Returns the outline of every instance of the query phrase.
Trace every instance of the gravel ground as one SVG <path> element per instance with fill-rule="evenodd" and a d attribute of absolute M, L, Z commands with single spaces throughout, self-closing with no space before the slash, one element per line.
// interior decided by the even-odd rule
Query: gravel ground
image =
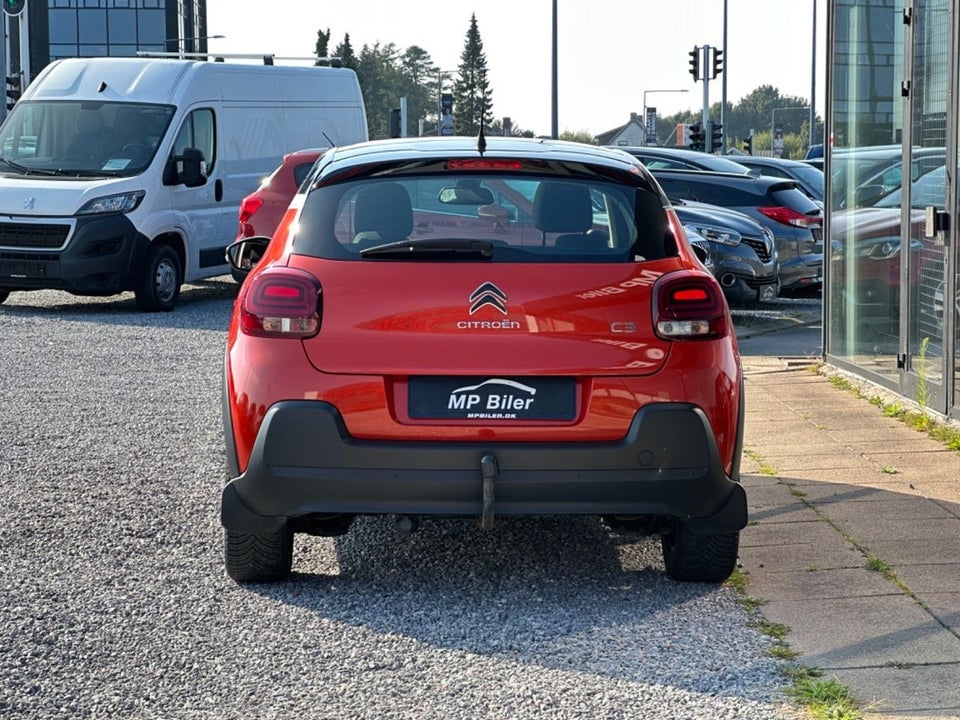
<path fill-rule="evenodd" d="M 219 499 L 224 477 L 219 385 L 225 330 L 235 286 L 227 278 L 185 287 L 179 308 L 168 314 L 137 314 L 131 294 L 98 300 L 54 292 L 14 293 L 0 309 L 0 489 L 0 716 L 14 718 L 157 718 L 430 718 L 534 718 L 781 719 L 795 716 L 781 701 L 779 663 L 767 654 L 772 640 L 756 631 L 730 588 L 672 582 L 665 577 L 657 541 L 612 536 L 594 519 L 501 519 L 491 533 L 464 521 L 428 521 L 407 541 L 398 540 L 388 519 L 359 519 L 349 534 L 337 539 L 297 536 L 293 579 L 287 583 L 238 586 L 223 573 Z"/>

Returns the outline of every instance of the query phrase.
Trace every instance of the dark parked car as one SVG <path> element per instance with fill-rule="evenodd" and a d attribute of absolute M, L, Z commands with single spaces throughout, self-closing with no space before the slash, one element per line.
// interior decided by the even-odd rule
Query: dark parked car
<path fill-rule="evenodd" d="M 497 515 L 601 515 L 613 529 L 660 535 L 666 574 L 677 580 L 723 582 L 736 566 L 739 532 L 747 523 L 746 498 L 739 479 L 744 414 L 741 364 L 731 316 L 718 282 L 697 259 L 669 202 L 646 168 L 625 153 L 577 143 L 517 138 L 453 137 L 387 139 L 327 150 L 296 194 L 273 238 L 247 238 L 227 251 L 234 264 L 252 249 L 263 254 L 238 292 L 227 334 L 223 377 L 224 438 L 229 479 L 220 498 L 227 573 L 238 581 L 285 579 L 292 570 L 294 534 L 343 535 L 356 515 L 394 515 L 400 533 L 411 533 L 421 518 L 465 517 L 493 531 Z"/>
<path fill-rule="evenodd" d="M 749 169 L 730 158 L 678 147 L 638 146 L 618 146 L 616 148 L 627 152 L 642 161 L 648 169 L 694 169 L 720 172 L 749 173 Z"/>
<path fill-rule="evenodd" d="M 697 203 L 679 204 L 673 206 L 688 235 L 694 234 L 706 240 L 709 244 L 712 265 L 711 270 L 720 283 L 729 302 L 736 303 L 755 303 L 761 300 L 772 300 L 777 296 L 779 289 L 779 264 L 773 235 L 770 231 L 743 213 L 715 206 Z"/>
<path fill-rule="evenodd" d="M 813 166 L 806 162 L 782 158 L 744 155 L 746 156 L 737 156 L 737 162 L 757 173 L 766 176 L 795 180 L 803 191 L 813 200 L 822 203 L 824 196 L 824 175 L 822 170 Z"/>
<path fill-rule="evenodd" d="M 904 180 L 902 163 L 903 145 L 872 146 L 852 149 L 839 148 L 832 151 L 831 160 L 831 194 L 834 209 L 870 206 L 892 191 L 902 186 Z M 913 181 L 932 170 L 945 164 L 945 149 L 941 147 L 914 147 L 912 155 L 909 181 Z"/>
<path fill-rule="evenodd" d="M 821 207 L 802 192 L 795 181 L 751 175 L 685 170 L 651 170 L 672 202 L 690 201 L 716 205 L 744 213 L 771 231 L 775 238 L 780 267 L 780 295 L 787 295 L 821 290 L 822 286 L 823 256 L 822 224 L 823 212 Z"/>

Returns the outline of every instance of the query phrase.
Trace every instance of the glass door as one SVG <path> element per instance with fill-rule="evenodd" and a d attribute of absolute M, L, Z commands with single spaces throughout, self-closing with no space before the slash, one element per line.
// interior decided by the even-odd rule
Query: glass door
<path fill-rule="evenodd" d="M 906 396 L 941 413 L 946 411 L 945 382 L 945 359 L 949 349 L 944 342 L 945 321 L 943 296 L 948 264 L 947 188 L 953 181 L 953 173 L 947 173 L 948 121 L 953 114 L 948 103 L 952 81 L 951 8 L 953 0 L 914 0 L 912 8 L 908 10 L 907 43 L 909 62 L 909 86 L 905 88 L 907 99 L 907 120 L 904 135 L 904 169 L 901 201 L 900 284 L 900 324 L 901 350 L 900 361 L 902 393 Z"/>

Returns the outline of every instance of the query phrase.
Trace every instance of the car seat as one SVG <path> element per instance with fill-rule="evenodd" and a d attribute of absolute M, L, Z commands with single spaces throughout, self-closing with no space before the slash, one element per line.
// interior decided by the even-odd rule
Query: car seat
<path fill-rule="evenodd" d="M 406 239 L 413 230 L 413 216 L 410 198 L 404 187 L 398 183 L 392 182 L 375 183 L 356 194 L 353 222 L 354 226 L 354 243 L 362 243 L 370 241 L 383 242 L 393 242 Z"/>
<path fill-rule="evenodd" d="M 606 233 L 590 231 L 593 224 L 593 208 L 588 187 L 567 182 L 548 182 L 540 183 L 534 196 L 533 213 L 535 226 L 543 233 L 544 245 L 547 233 L 559 233 L 554 239 L 554 245 L 559 249 L 591 252 L 608 250 L 608 237 Z"/>
<path fill-rule="evenodd" d="M 66 154 L 67 158 L 83 158 L 100 157 L 104 149 L 104 141 L 106 136 L 100 114 L 96 111 L 81 111 L 77 123 L 77 133 L 68 146 Z"/>

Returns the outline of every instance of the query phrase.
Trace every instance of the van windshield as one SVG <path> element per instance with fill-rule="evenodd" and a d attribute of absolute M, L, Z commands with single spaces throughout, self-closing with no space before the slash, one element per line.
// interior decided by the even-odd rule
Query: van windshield
<path fill-rule="evenodd" d="M 0 171 L 6 173 L 79 176 L 125 176 L 139 174 L 150 164 L 174 113 L 173 106 L 106 102 L 74 101 L 30 101 L 17 103 L 0 129 Z"/>

